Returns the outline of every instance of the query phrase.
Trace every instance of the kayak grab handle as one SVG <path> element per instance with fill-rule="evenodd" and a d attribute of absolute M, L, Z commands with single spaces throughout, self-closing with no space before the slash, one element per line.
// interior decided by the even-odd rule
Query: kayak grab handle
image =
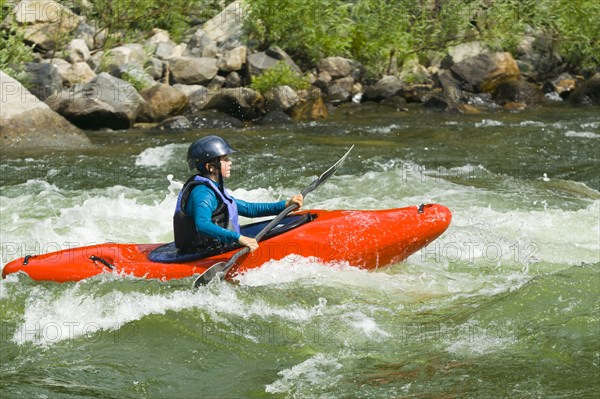
<path fill-rule="evenodd" d="M 23 265 L 27 265 L 28 264 L 31 257 L 35 255 L 26 255 L 23 260 Z"/>
<path fill-rule="evenodd" d="M 105 266 L 112 270 L 114 270 L 115 266 L 109 262 L 102 258 L 94 255 L 93 255 L 89 257 L 91 258 L 90 259 L 95 262 L 97 261 L 101 263 Z"/>
<path fill-rule="evenodd" d="M 418 209 L 418 213 L 421 214 L 425 211 L 424 210 L 425 204 L 420 204 L 419 208 Z"/>

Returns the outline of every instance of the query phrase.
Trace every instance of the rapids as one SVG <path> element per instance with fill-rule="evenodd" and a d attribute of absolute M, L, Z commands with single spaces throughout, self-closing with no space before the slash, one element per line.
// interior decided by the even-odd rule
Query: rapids
<path fill-rule="evenodd" d="M 322 264 L 311 258 L 287 257 L 237 277 L 235 283 L 215 282 L 197 292 L 190 291 L 191 279 L 167 282 L 141 280 L 110 274 L 72 284 L 36 283 L 24 275 L 10 276 L 0 283 L 1 356 L 0 383 L 2 398 L 109 398 L 276 397 L 287 398 L 482 397 L 597 397 L 600 393 L 600 182 L 599 177 L 600 123 L 595 109 L 555 106 L 517 113 L 497 111 L 476 115 L 448 115 L 416 110 L 397 112 L 381 107 L 341 108 L 328 120 L 296 125 L 179 133 L 127 131 L 90 133 L 97 148 L 84 153 L 3 153 L 0 165 L 0 256 L 2 265 L 17 257 L 107 241 L 148 243 L 172 241 L 172 216 L 178 191 L 188 175 L 185 159 L 188 144 L 201 134 L 222 134 L 237 150 L 229 187 L 238 198 L 254 201 L 275 201 L 297 193 L 353 145 L 357 145 L 337 176 L 306 197 L 305 209 L 379 209 L 435 202 L 448 206 L 454 214 L 451 226 L 440 238 L 402 263 L 370 273 L 347 264 Z"/>

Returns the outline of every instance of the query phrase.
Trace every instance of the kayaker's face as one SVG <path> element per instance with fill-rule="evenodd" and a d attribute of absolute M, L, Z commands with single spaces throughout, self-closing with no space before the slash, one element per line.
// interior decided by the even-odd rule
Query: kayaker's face
<path fill-rule="evenodd" d="M 226 155 L 222 156 L 220 161 L 221 165 L 221 173 L 224 179 L 225 178 L 229 178 L 231 174 L 231 168 L 232 162 L 230 158 Z"/>

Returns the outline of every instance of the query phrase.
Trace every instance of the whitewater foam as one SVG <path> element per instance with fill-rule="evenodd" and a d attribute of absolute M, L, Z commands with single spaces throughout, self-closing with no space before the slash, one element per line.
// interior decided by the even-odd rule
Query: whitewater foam
<path fill-rule="evenodd" d="M 135 165 L 139 167 L 161 167 L 165 165 L 174 158 L 177 151 L 183 148 L 187 148 L 187 145 L 179 144 L 169 144 L 164 146 L 148 148 L 142 151 L 135 159 Z"/>

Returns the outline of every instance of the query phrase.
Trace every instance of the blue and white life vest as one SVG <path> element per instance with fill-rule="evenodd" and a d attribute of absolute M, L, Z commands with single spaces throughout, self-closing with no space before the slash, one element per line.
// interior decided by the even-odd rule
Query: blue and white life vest
<path fill-rule="evenodd" d="M 177 203 L 173 220 L 174 230 L 175 244 L 178 249 L 183 252 L 194 252 L 222 244 L 219 240 L 197 231 L 195 226 L 195 222 L 193 218 L 185 212 L 187 202 L 190 194 L 195 187 L 199 185 L 204 185 L 208 187 L 216 194 L 219 204 L 213 213 L 211 218 L 214 223 L 226 229 L 239 233 L 240 229 L 238 217 L 238 209 L 235 201 L 224 189 L 220 190 L 217 186 L 214 181 L 196 174 L 190 178 L 184 185 L 178 197 Z"/>

